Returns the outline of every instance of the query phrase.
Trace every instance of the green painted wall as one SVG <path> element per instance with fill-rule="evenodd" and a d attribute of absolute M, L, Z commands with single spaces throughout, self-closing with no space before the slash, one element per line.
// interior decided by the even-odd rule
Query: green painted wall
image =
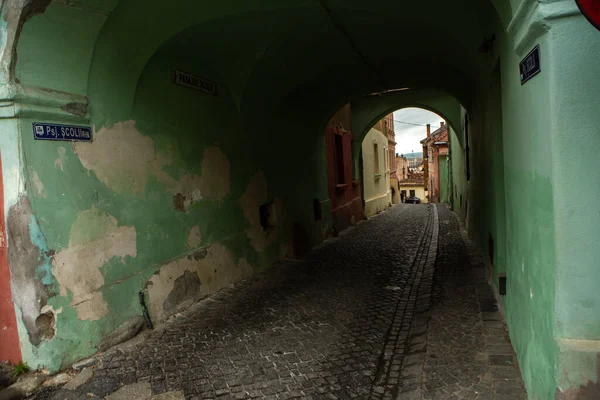
<path fill-rule="evenodd" d="M 440 203 L 449 203 L 449 196 L 450 188 L 449 190 L 450 181 L 448 161 L 448 156 L 440 156 L 439 159 L 440 186 Z"/>
<path fill-rule="evenodd" d="M 466 173 L 466 161 L 464 139 L 464 116 L 466 115 L 463 111 L 458 133 L 451 126 L 449 130 L 449 141 L 450 163 L 451 175 L 452 197 L 451 201 L 452 209 L 464 219 L 466 218 L 466 208 L 468 191 Z"/>
<path fill-rule="evenodd" d="M 475 107 L 471 116 L 470 125 L 472 132 L 470 139 L 472 178 L 471 196 L 473 196 L 470 211 L 471 230 L 475 239 L 482 251 L 487 257 L 494 270 L 494 277 L 505 271 L 505 240 L 506 236 L 505 225 L 505 192 L 503 132 L 502 125 L 502 110 L 500 87 L 501 83 L 500 66 L 497 65 L 490 78 L 489 89 L 479 103 L 480 107 Z M 497 287 L 498 281 L 495 277 L 492 283 Z"/>
<path fill-rule="evenodd" d="M 494 242 L 492 284 L 497 285 L 498 272 L 507 272 L 507 294 L 502 301 L 511 336 L 530 397 L 542 399 L 553 398 L 556 386 L 555 376 L 558 350 L 555 339 L 553 325 L 555 286 L 555 227 L 551 171 L 553 163 L 547 133 L 550 128 L 548 120 L 544 117 L 549 105 L 549 81 L 540 76 L 521 86 L 515 69 L 524 54 L 515 54 L 504 36 L 498 39 L 500 67 L 491 76 L 489 90 L 483 94 L 470 114 L 471 179 L 469 183 L 469 202 L 468 217 L 470 234 L 486 257 L 489 253 L 490 235 Z M 542 51 L 542 65 L 550 64 L 546 51 Z M 540 48 L 545 49 L 546 41 L 539 37 Z"/>
<path fill-rule="evenodd" d="M 549 73 L 553 80 L 550 96 L 551 123 L 550 138 L 552 142 L 552 155 L 554 160 L 569 160 L 563 163 L 559 162 L 552 164 L 553 181 L 560 190 L 555 190 L 553 198 L 556 222 L 557 269 L 556 326 L 558 337 L 600 340 L 600 294 L 593 282 L 600 282 L 600 269 L 596 267 L 600 251 L 595 241 L 600 235 L 600 213 L 595 206 L 600 193 L 599 162 L 594 150 L 600 145 L 600 120 L 597 113 L 600 108 L 600 99 L 596 94 L 600 89 L 600 83 L 597 78 L 600 71 L 600 35 L 584 18 L 572 18 L 562 21 L 549 34 L 548 57 L 553 60 Z M 578 46 L 573 46 L 569 37 L 578 37 Z M 564 182 L 569 182 L 569 190 L 564 190 Z"/>
<path fill-rule="evenodd" d="M 549 33 L 547 54 L 553 61 L 548 70 L 552 84 L 550 91 L 550 129 L 549 134 L 552 145 L 552 159 L 556 161 L 552 166 L 553 198 L 555 223 L 556 281 L 556 311 L 554 325 L 555 333 L 561 345 L 560 369 L 556 372 L 560 392 L 566 396 L 583 398 L 597 396 L 600 390 L 600 292 L 595 283 L 600 282 L 600 269 L 598 265 L 600 250 L 596 243 L 600 233 L 600 214 L 596 205 L 600 192 L 600 164 L 595 150 L 600 146 L 600 119 L 598 115 L 600 99 L 596 94 L 600 89 L 600 34 L 584 18 L 579 16 L 560 20 Z M 570 190 L 563 189 L 568 181 Z M 577 38 L 575 43 L 571 38 Z"/>
<path fill-rule="evenodd" d="M 86 95 L 87 91 L 89 70 L 94 48 L 98 33 L 106 20 L 106 16 L 101 13 L 74 7 L 55 1 L 44 13 L 36 16 L 24 26 L 18 45 L 18 53 L 16 77 L 22 85 L 46 88 L 69 93 Z M 70 51 L 63 54 L 56 51 L 60 43 L 69 43 Z"/>
<path fill-rule="evenodd" d="M 176 68 L 219 82 L 219 77 L 199 55 L 189 55 L 187 41 L 176 38 L 158 52 L 149 62 L 139 80 L 132 110 L 125 120 L 111 126 L 96 125 L 93 145 L 34 141 L 30 135 L 31 123 L 39 120 L 34 116 L 22 119 L 22 146 L 26 162 L 25 179 L 33 214 L 30 232 L 40 252 L 55 251 L 54 261 L 48 260 L 37 269 L 49 292 L 48 304 L 56 313 L 56 336 L 36 346 L 24 342 L 24 357 L 32 367 L 45 367 L 53 371 L 89 354 L 102 337 L 128 318 L 140 314 L 137 292 L 145 289 L 149 280 L 161 280 L 160 268 L 172 268 L 180 274 L 184 266 L 173 264 L 202 249 L 225 249 L 210 260 L 218 272 L 206 275 L 209 294 L 252 271 L 237 271 L 245 266 L 257 270 L 267 267 L 283 256 L 292 256 L 291 240 L 314 242 L 312 203 L 314 197 L 325 199 L 323 188 L 301 178 L 304 173 L 323 179 L 326 175 L 317 169 L 325 164 L 303 156 L 325 157 L 323 144 L 313 136 L 298 137 L 293 141 L 298 153 L 272 150 L 289 148 L 293 137 L 274 137 L 267 128 L 262 135 L 251 135 L 240 122 L 234 100 L 224 85 L 219 86 L 219 97 L 214 97 L 171 83 L 171 68 Z M 246 213 L 258 216 L 258 205 L 277 198 L 281 204 L 277 231 L 267 235 Z M 74 263 L 82 282 L 71 282 L 60 271 L 62 259 Z M 175 203 L 178 192 L 187 198 L 184 211 Z M 301 172 L 277 167 L 290 164 L 305 165 Z M 105 242 L 112 235 L 119 237 L 121 244 Z M 148 287 L 149 302 L 153 303 L 153 287 Z M 81 292 L 90 291 L 98 294 L 90 298 Z M 264 175 L 264 184 L 251 184 Z M 87 303 L 97 311 L 84 310 Z M 244 209 L 246 203 L 250 204 L 251 210 Z M 98 276 L 95 281 L 85 276 Z"/>

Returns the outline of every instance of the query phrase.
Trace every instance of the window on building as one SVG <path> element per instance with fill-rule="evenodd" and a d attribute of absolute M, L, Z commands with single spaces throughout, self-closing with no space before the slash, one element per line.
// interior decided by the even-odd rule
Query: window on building
<path fill-rule="evenodd" d="M 410 197 L 415 197 L 416 195 L 416 191 L 414 190 L 410 190 L 409 193 L 410 193 Z"/>
<path fill-rule="evenodd" d="M 388 156 L 387 149 L 385 146 L 383 150 L 384 160 L 384 171 L 387 172 L 389 171 L 389 167 Z"/>
<path fill-rule="evenodd" d="M 335 146 L 334 152 L 335 162 L 335 168 L 336 184 L 345 184 L 344 167 L 344 163 L 343 140 L 343 136 L 338 134 L 334 134 Z"/>
<path fill-rule="evenodd" d="M 379 159 L 379 157 L 378 144 L 376 143 L 373 144 L 374 156 L 374 170 L 376 175 L 380 174 Z"/>

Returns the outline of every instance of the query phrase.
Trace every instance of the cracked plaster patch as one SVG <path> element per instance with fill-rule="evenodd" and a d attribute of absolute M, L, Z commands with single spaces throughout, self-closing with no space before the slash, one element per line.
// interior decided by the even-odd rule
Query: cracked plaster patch
<path fill-rule="evenodd" d="M 64 172 L 64 165 L 63 160 L 66 152 L 65 148 L 61 146 L 62 147 L 58 147 L 57 151 L 59 155 L 59 157 L 55 160 L 54 165 L 55 168 L 60 168 L 60 170 Z"/>
<path fill-rule="evenodd" d="M 44 191 L 44 186 L 39 177 L 38 173 L 35 170 L 32 175 L 32 180 L 34 185 L 36 189 L 37 195 L 43 198 L 46 198 L 46 195 Z"/>
<path fill-rule="evenodd" d="M 246 233 L 251 242 L 252 247 L 258 252 L 262 252 L 269 245 L 275 241 L 279 232 L 279 225 L 268 231 L 264 230 L 261 224 L 260 217 L 260 206 L 268 201 L 267 183 L 262 171 L 259 171 L 252 177 L 239 201 L 244 213 L 245 218 L 249 222 L 250 226 Z M 282 220 L 283 208 L 281 201 L 277 198 L 273 200 L 275 214 L 274 218 L 277 222 Z"/>
<path fill-rule="evenodd" d="M 106 213 L 101 213 L 93 207 L 89 210 L 81 211 L 71 228 L 68 248 L 61 251 L 54 257 L 52 271 L 59 283 L 61 296 L 67 296 L 67 288 L 72 294 L 71 305 L 77 309 L 79 319 L 92 321 L 97 320 L 108 313 L 108 306 L 102 295 L 98 290 L 104 283 L 104 278 L 99 269 L 114 256 L 123 259 L 127 256 L 135 257 L 137 253 L 136 242 L 136 232 L 134 227 L 118 226 L 117 221 L 114 217 Z"/>
<path fill-rule="evenodd" d="M 168 175 L 161 171 L 161 167 L 169 162 L 156 153 L 152 139 L 139 133 L 136 128 L 134 121 L 126 121 L 115 124 L 112 128 L 103 128 L 94 133 L 94 139 L 93 143 L 73 142 L 73 148 L 85 168 L 94 171 L 96 175 L 105 185 L 118 192 L 126 192 L 130 190 L 134 193 L 141 191 L 145 186 L 151 173 L 155 174 L 159 180 L 167 179 Z"/>
<path fill-rule="evenodd" d="M 243 258 L 236 264 L 227 248 L 220 244 L 213 244 L 202 255 L 197 257 L 195 253 L 166 264 L 149 280 L 147 285 L 152 317 L 160 320 L 167 317 L 164 308 L 165 301 L 174 288 L 176 280 L 187 272 L 196 273 L 201 284 L 200 290 L 195 299 L 185 299 L 191 303 L 216 292 L 230 284 L 238 281 L 252 274 L 252 266 Z"/>
<path fill-rule="evenodd" d="M 201 233 L 199 226 L 195 225 L 197 226 L 192 227 L 188 235 L 187 243 L 189 248 L 193 249 L 194 248 L 198 247 L 201 243 L 202 240 Z"/>
<path fill-rule="evenodd" d="M 49 316 L 50 315 L 52 316 L 51 321 L 51 326 L 48 327 L 52 329 L 53 335 L 52 333 L 52 337 L 48 338 L 48 337 L 45 339 L 50 339 L 57 335 L 57 322 L 58 314 L 62 313 L 63 309 L 62 307 L 59 308 L 55 310 L 51 305 L 45 305 L 40 311 L 40 316 L 44 315 L 44 314 Z"/>
<path fill-rule="evenodd" d="M 205 149 L 202 164 L 202 176 L 187 173 L 183 173 L 179 181 L 171 177 L 163 168 L 172 164 L 172 154 L 168 151 L 164 153 L 158 152 L 151 138 L 142 134 L 136 129 L 135 121 L 124 121 L 116 124 L 109 128 L 103 128 L 93 134 L 95 138 L 92 143 L 76 142 L 72 146 L 85 168 L 94 172 L 100 181 L 110 188 L 120 193 L 142 193 L 151 174 L 174 195 L 180 193 L 185 199 L 186 208 L 194 203 L 203 199 L 216 200 L 221 201 L 230 191 L 230 168 L 228 159 L 218 147 L 212 146 Z"/>
<path fill-rule="evenodd" d="M 203 156 L 202 167 L 202 175 L 200 185 L 200 190 L 208 200 L 221 200 L 230 192 L 230 166 L 229 161 L 223 152 L 218 147 L 212 146 L 205 149 Z"/>

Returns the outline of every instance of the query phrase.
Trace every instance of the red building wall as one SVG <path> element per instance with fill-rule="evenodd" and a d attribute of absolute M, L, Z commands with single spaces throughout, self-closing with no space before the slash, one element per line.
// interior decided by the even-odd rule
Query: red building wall
<path fill-rule="evenodd" d="M 4 194 L 2 174 L 0 172 L 0 361 L 8 361 L 15 363 L 21 360 L 20 344 L 18 335 L 15 311 L 12 299 L 10 280 L 10 272 L 8 262 L 6 240 L 6 234 L 4 214 Z M 1 158 L 0 159 L 0 171 L 2 171 Z"/>
<path fill-rule="evenodd" d="M 346 105 L 339 110 L 331 120 L 325 132 L 327 155 L 328 188 L 331 205 L 334 227 L 337 232 L 341 231 L 364 218 L 363 205 L 359 180 L 354 179 L 352 148 L 353 134 L 351 128 L 351 112 L 350 105 Z"/>
<path fill-rule="evenodd" d="M 428 169 L 429 182 L 428 186 L 429 200 L 431 202 L 439 202 L 441 190 L 439 160 L 439 155 L 448 155 L 448 129 L 444 122 L 442 122 L 440 127 L 429 136 L 428 137 L 425 142 L 424 151 L 428 151 L 429 156 L 428 159 L 429 164 Z"/>

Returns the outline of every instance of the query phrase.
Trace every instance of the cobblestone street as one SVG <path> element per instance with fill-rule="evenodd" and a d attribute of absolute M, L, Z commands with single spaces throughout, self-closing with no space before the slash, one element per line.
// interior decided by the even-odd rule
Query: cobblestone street
<path fill-rule="evenodd" d="M 143 399 L 162 394 L 159 398 L 190 399 L 306 398 L 313 399 L 526 399 L 515 357 L 503 321 L 484 277 L 484 269 L 453 213 L 444 206 L 420 205 L 398 205 L 321 246 L 304 260 L 283 262 L 196 305 L 181 315 L 127 343 L 98 356 L 91 366 L 93 378 L 75 389 L 48 390 L 31 397 L 38 399 L 89 399 L 91 394 L 98 397 Z"/>

